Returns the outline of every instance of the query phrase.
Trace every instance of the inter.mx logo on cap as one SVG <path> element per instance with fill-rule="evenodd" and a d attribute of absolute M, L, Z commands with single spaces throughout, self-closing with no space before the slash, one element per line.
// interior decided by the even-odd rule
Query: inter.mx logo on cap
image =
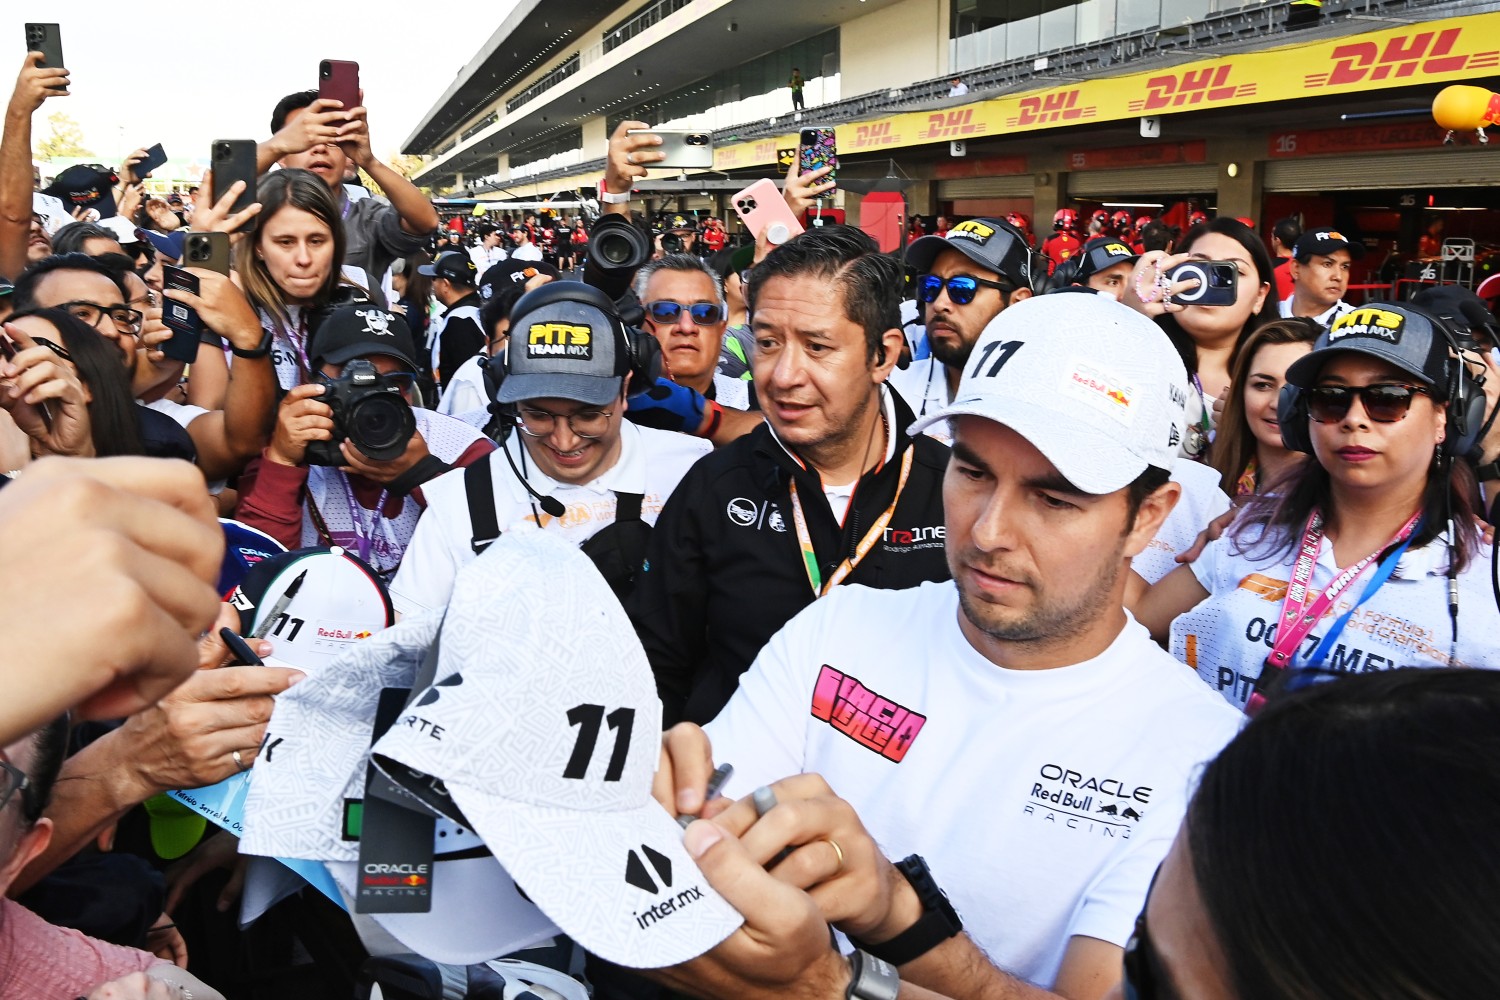
<path fill-rule="evenodd" d="M 633 848 L 627 854 L 625 881 L 630 885 L 656 896 L 673 887 L 671 858 L 641 843 L 639 855 Z M 632 914 L 639 928 L 643 930 L 704 897 L 701 885 L 689 885 L 676 893 L 659 899 L 643 911 Z"/>
<path fill-rule="evenodd" d="M 588 361 L 592 359 L 592 331 L 590 326 L 564 323 L 540 323 L 529 326 L 527 338 L 527 355 L 531 358 L 568 358 Z"/>
<path fill-rule="evenodd" d="M 1364 337 L 1378 339 L 1394 345 L 1400 343 L 1405 320 L 1401 314 L 1372 307 L 1357 309 L 1338 318 L 1332 325 L 1329 336 L 1330 345 L 1347 337 Z"/>

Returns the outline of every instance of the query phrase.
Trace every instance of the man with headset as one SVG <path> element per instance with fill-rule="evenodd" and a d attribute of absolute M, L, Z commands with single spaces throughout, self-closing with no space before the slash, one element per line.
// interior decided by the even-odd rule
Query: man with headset
<path fill-rule="evenodd" d="M 773 250 L 751 273 L 748 301 L 756 343 L 753 375 L 765 422 L 696 465 L 664 510 L 635 591 L 626 606 L 653 667 L 668 724 L 683 719 L 706 723 L 728 701 L 740 676 L 770 637 L 798 612 L 845 581 L 892 590 L 948 577 L 943 548 L 941 481 L 948 450 L 930 438 L 907 435 L 914 416 L 900 397 L 883 386 L 904 346 L 899 314 L 900 264 L 879 252 L 873 240 L 853 227 L 831 226 L 810 231 Z"/>
<path fill-rule="evenodd" d="M 515 523 L 528 520 L 582 545 L 620 593 L 640 563 L 647 531 L 690 466 L 711 448 L 708 442 L 685 435 L 636 426 L 622 419 L 630 385 L 654 382 L 655 339 L 625 329 L 607 295 L 578 282 L 558 282 L 527 293 L 514 306 L 497 402 L 515 409 L 507 415 L 516 432 L 505 436 L 499 449 L 470 473 L 446 474 L 423 487 L 428 507 L 390 589 L 394 605 L 403 615 L 447 604 L 457 571 Z"/>

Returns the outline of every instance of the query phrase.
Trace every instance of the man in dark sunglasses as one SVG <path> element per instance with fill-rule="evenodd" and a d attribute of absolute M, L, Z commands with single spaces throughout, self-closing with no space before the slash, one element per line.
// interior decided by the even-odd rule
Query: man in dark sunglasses
<path fill-rule="evenodd" d="M 719 375 L 717 367 L 727 324 L 727 309 L 721 279 L 698 257 L 688 254 L 669 254 L 642 267 L 634 279 L 634 289 L 645 310 L 644 327 L 655 336 L 662 347 L 664 375 L 701 393 L 705 397 L 733 410 L 755 409 L 749 382 Z"/>
<path fill-rule="evenodd" d="M 913 290 L 926 319 L 926 332 L 932 355 L 892 374 L 891 383 L 920 417 L 948 405 L 976 340 L 987 324 L 1007 307 L 1032 295 L 1031 253 L 1023 235 L 1001 219 L 979 218 L 956 224 L 944 235 L 925 236 L 910 245 L 905 259 L 915 275 Z M 948 443 L 947 423 L 938 423 L 927 432 Z"/>

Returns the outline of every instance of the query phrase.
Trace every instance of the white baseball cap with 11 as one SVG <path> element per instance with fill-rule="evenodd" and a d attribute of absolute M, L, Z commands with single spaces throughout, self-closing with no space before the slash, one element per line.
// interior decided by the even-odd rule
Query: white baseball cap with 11
<path fill-rule="evenodd" d="M 1007 307 L 988 324 L 975 343 L 951 405 L 914 423 L 913 435 L 938 421 L 963 416 L 983 417 L 1009 427 L 1038 449 L 1068 481 L 1088 494 L 1103 495 L 1126 487 L 1151 466 L 1171 471 L 1185 429 L 1186 369 L 1166 334 L 1150 319 L 1108 297 L 1096 295 L 1048 295 L 1029 298 Z"/>
<path fill-rule="evenodd" d="M 443 626 L 433 685 L 413 699 L 399 722 L 373 747 L 373 762 L 399 784 L 417 775 L 440 779 L 453 801 L 530 900 L 581 946 L 611 962 L 635 968 L 673 966 L 709 951 L 741 925 L 742 917 L 710 887 L 681 844 L 682 829 L 649 794 L 660 750 L 661 708 L 647 659 L 628 618 L 592 563 L 575 547 L 533 527 L 510 531 L 459 574 Z"/>

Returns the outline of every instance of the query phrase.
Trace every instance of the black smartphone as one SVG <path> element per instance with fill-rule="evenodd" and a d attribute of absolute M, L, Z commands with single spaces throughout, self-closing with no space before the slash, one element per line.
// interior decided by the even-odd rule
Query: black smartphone
<path fill-rule="evenodd" d="M 319 66 L 319 86 L 318 93 L 320 98 L 340 101 L 345 111 L 360 106 L 359 88 L 359 66 L 357 62 L 341 60 L 321 60 Z"/>
<path fill-rule="evenodd" d="M 205 268 L 228 276 L 230 269 L 230 240 L 228 234 L 219 232 L 189 232 L 184 239 L 184 254 L 182 266 Z"/>
<path fill-rule="evenodd" d="M 56 23 L 25 23 L 27 52 L 35 51 L 43 53 L 42 65 L 51 68 L 65 68 L 60 37 L 60 25 Z"/>
<path fill-rule="evenodd" d="M 146 149 L 144 158 L 134 164 L 131 169 L 136 178 L 143 179 L 155 170 L 166 164 L 167 156 L 160 142 Z"/>
<path fill-rule="evenodd" d="M 245 187 L 230 208 L 231 214 L 244 210 L 256 201 L 257 175 L 257 141 L 252 139 L 221 139 L 212 141 L 210 163 L 212 174 L 215 201 L 221 197 L 235 181 L 244 181 Z M 255 220 L 253 216 L 240 227 L 240 231 L 250 232 L 255 229 Z"/>
<path fill-rule="evenodd" d="M 1238 270 L 1234 262 L 1220 261 L 1201 261 L 1193 260 L 1181 264 L 1171 270 L 1166 277 L 1172 282 L 1197 278 L 1197 287 L 1171 296 L 1171 301 L 1178 304 L 1222 307 L 1236 303 Z"/>
<path fill-rule="evenodd" d="M 164 298 L 163 321 L 173 332 L 173 337 L 161 345 L 160 349 L 168 358 L 185 363 L 191 363 L 196 360 L 202 326 L 201 319 L 194 308 L 170 298 Z M 165 264 L 163 271 L 163 285 L 165 290 L 184 290 L 197 295 L 200 291 L 199 279 L 183 268 Z"/>

